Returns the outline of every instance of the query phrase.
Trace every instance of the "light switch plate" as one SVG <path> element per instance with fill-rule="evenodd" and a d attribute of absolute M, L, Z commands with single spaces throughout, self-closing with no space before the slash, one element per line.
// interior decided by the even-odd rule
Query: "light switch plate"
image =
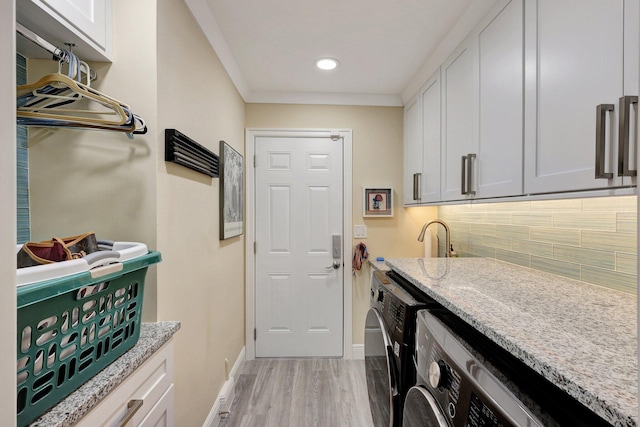
<path fill-rule="evenodd" d="M 365 225 L 354 225 L 354 238 L 367 238 L 367 226 Z"/>

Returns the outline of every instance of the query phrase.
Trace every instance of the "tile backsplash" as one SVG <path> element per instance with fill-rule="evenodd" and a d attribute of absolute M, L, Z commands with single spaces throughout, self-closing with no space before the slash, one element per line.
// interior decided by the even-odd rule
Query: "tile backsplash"
<path fill-rule="evenodd" d="M 631 293 L 637 294 L 637 196 L 616 197 L 456 205 L 439 206 L 438 217 L 446 222 L 451 230 L 451 243 L 458 256 L 480 256 L 493 258 Z M 441 226 L 438 230 L 440 242 L 445 242 Z"/>

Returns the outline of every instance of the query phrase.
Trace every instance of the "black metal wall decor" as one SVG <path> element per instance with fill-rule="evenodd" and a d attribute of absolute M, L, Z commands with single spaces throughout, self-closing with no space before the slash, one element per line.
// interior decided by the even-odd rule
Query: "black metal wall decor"
<path fill-rule="evenodd" d="M 215 178 L 219 177 L 219 157 L 214 153 L 175 129 L 165 129 L 165 161 L 173 162 Z"/>

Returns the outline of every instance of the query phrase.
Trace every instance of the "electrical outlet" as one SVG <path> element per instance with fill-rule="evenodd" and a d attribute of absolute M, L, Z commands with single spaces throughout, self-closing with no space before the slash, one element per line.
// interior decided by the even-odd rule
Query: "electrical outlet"
<path fill-rule="evenodd" d="M 354 225 L 354 238 L 367 238 L 367 226 L 365 225 Z"/>

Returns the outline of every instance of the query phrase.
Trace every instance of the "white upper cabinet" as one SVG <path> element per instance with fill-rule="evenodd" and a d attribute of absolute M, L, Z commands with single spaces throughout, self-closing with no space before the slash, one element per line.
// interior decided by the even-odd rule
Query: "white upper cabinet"
<path fill-rule="evenodd" d="M 404 194 L 403 203 L 405 206 L 410 205 L 416 205 L 420 203 L 420 185 L 422 170 L 422 157 L 423 153 L 422 138 L 422 110 L 420 102 L 420 97 L 416 96 L 404 107 L 404 133 L 403 144 L 404 166 Z"/>
<path fill-rule="evenodd" d="M 525 63 L 526 71 L 525 101 L 525 192 L 529 194 L 583 190 L 634 185 L 636 180 L 630 176 L 622 176 L 624 167 L 617 164 L 626 151 L 630 152 L 630 159 L 635 157 L 637 142 L 637 121 L 639 17 L 638 0 L 532 0 L 526 2 L 525 19 Z M 630 133 L 630 143 L 619 139 Z M 635 170 L 635 161 L 625 167 Z M 637 98 L 620 98 L 630 95 Z"/>
<path fill-rule="evenodd" d="M 477 137 L 476 133 L 477 107 L 477 69 L 476 52 L 473 40 L 469 39 L 458 47 L 442 66 L 442 155 L 441 192 L 442 200 L 461 200 L 474 196 L 470 188 L 473 184 L 472 179 L 472 174 L 468 174 L 472 165 L 473 158 L 468 155 L 477 153 Z"/>
<path fill-rule="evenodd" d="M 476 41 L 478 47 L 479 113 L 478 144 L 477 159 L 471 159 L 477 185 L 471 189 L 476 191 L 476 198 L 485 198 L 522 195 L 523 191 L 523 76 L 523 7 L 522 0 L 511 0 L 505 4 L 501 3 L 501 8 L 497 15 L 492 14 L 479 25 Z"/>
<path fill-rule="evenodd" d="M 523 0 L 503 0 L 480 22 L 465 41 L 442 66 L 443 96 L 442 110 L 443 116 L 443 143 L 442 201 L 501 197 L 522 195 L 523 187 L 523 59 Z"/>
<path fill-rule="evenodd" d="M 639 120 L 638 109 L 638 76 L 640 72 L 640 0 L 499 0 L 495 5 L 441 66 L 440 195 L 428 187 L 435 180 L 425 178 L 427 174 L 438 169 L 429 154 L 437 152 L 433 141 L 439 139 L 434 124 L 437 119 L 433 107 L 427 112 L 427 104 L 437 97 L 429 92 L 431 78 L 418 95 L 423 110 L 422 125 L 423 151 L 420 199 L 422 203 L 575 192 L 636 186 Z"/>
<path fill-rule="evenodd" d="M 404 206 L 409 206 L 441 200 L 440 195 L 440 168 L 441 160 L 440 156 L 441 144 L 441 94 L 440 69 L 423 85 L 418 96 L 414 97 L 404 108 Z"/>
<path fill-rule="evenodd" d="M 81 59 L 87 61 L 111 61 L 112 55 L 112 21 L 111 0 L 18 0 L 16 4 L 16 20 L 27 28 L 60 48 L 66 48 L 65 43 L 74 43 L 73 52 Z M 38 52 L 22 39 L 18 38 L 18 52 L 24 53 L 20 50 L 28 49 L 27 56 L 37 56 Z M 35 51 L 35 55 L 29 54 Z"/>
<path fill-rule="evenodd" d="M 421 191 L 420 191 L 422 203 L 441 201 L 440 193 L 441 171 L 441 89 L 440 69 L 426 82 L 421 91 L 422 117 L 422 143 L 423 147 Z"/>

